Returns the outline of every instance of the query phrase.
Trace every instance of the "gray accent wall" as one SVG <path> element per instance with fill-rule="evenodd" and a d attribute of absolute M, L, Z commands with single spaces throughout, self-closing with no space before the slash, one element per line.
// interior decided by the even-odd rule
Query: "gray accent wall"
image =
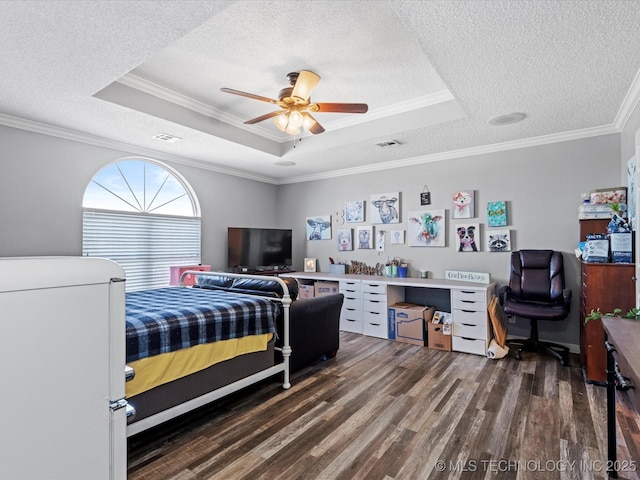
<path fill-rule="evenodd" d="M 303 256 L 317 258 L 320 271 L 326 272 L 330 257 L 346 261 L 357 260 L 372 265 L 397 256 L 409 263 L 409 276 L 416 276 L 421 269 L 428 269 L 430 278 L 443 278 L 446 270 L 488 272 L 495 283 L 504 284 L 508 281 L 510 253 L 488 253 L 484 236 L 487 231 L 486 204 L 490 201 L 506 200 L 508 210 L 508 227 L 511 231 L 512 250 L 547 248 L 562 251 L 564 255 L 566 280 L 573 293 L 571 318 L 565 322 L 540 322 L 540 338 L 570 344 L 574 351 L 578 351 L 579 339 L 579 263 L 574 254 L 579 235 L 578 211 L 581 193 L 604 187 L 620 186 L 620 135 L 603 136 L 512 150 L 336 178 L 281 186 L 278 196 L 278 213 L 294 230 L 294 257 L 297 269 L 303 269 Z M 373 225 L 387 230 L 400 229 L 407 231 L 407 211 L 427 209 L 445 209 L 447 218 L 446 247 L 410 247 L 406 245 L 389 245 L 389 237 L 384 253 L 356 249 L 350 252 L 338 252 L 336 235 L 330 240 L 306 241 L 305 217 L 329 214 L 344 207 L 346 200 L 366 200 L 365 222 L 344 224 L 340 227 L 355 229 L 359 225 L 370 225 L 370 195 L 397 191 L 401 193 L 400 225 Z M 468 220 L 481 225 L 481 252 L 458 252 L 455 247 L 455 225 L 467 221 L 451 220 L 451 193 L 461 189 L 475 190 L 476 218 Z M 526 337 L 529 331 L 528 320 L 518 320 L 516 324 L 508 324 L 510 334 Z M 426 183 L 431 193 L 431 206 L 421 206 L 419 195 Z"/>

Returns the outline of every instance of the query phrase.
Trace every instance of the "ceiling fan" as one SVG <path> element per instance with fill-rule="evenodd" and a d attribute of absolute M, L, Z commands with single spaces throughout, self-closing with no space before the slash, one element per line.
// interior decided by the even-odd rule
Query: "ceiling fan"
<path fill-rule="evenodd" d="M 309 112 L 334 113 L 366 113 L 369 105 L 361 103 L 311 103 L 310 95 L 320 81 L 320 76 L 313 72 L 305 70 L 298 72 L 291 72 L 287 76 L 291 86 L 280 90 L 277 100 L 228 88 L 221 88 L 221 91 L 277 105 L 282 109 L 243 122 L 247 124 L 255 124 L 270 118 L 274 118 L 275 124 L 281 131 L 293 135 L 299 134 L 302 127 L 314 134 L 319 134 L 326 131 Z"/>

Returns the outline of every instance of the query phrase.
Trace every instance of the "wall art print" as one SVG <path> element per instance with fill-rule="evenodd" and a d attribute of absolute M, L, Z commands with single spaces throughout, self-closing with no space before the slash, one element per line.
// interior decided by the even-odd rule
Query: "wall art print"
<path fill-rule="evenodd" d="M 390 240 L 391 244 L 403 245 L 405 242 L 405 231 L 403 230 L 391 230 L 390 235 Z"/>
<path fill-rule="evenodd" d="M 486 233 L 486 242 L 487 248 L 489 252 L 506 252 L 511 251 L 511 237 L 510 230 L 491 230 Z"/>
<path fill-rule="evenodd" d="M 487 223 L 489 227 L 498 227 L 507 225 L 507 212 L 506 201 L 494 201 L 487 203 Z"/>
<path fill-rule="evenodd" d="M 353 250 L 352 229 L 350 228 L 342 228 L 337 230 L 337 245 L 339 251 L 349 251 Z"/>
<path fill-rule="evenodd" d="M 408 218 L 407 233 L 409 246 L 445 246 L 446 226 L 445 209 L 440 210 L 416 211 L 408 212 Z"/>
<path fill-rule="evenodd" d="M 463 190 L 452 193 L 452 218 L 456 219 L 473 218 L 475 217 L 475 203 L 474 199 L 475 195 L 473 190 Z"/>
<path fill-rule="evenodd" d="M 400 222 L 399 212 L 400 210 L 400 192 L 393 192 L 391 193 L 384 193 L 371 195 L 370 202 L 370 215 L 371 223 L 394 224 Z"/>
<path fill-rule="evenodd" d="M 480 251 L 480 225 L 477 223 L 472 223 L 470 224 L 460 224 L 456 225 L 457 251 L 460 252 L 476 252 Z"/>
<path fill-rule="evenodd" d="M 331 215 L 320 215 L 322 216 L 307 217 L 306 222 L 306 231 L 308 240 L 324 240 L 331 239 Z"/>
<path fill-rule="evenodd" d="M 347 201 L 345 204 L 345 209 L 346 213 L 345 218 L 346 222 L 351 223 L 363 222 L 364 220 L 365 203 L 364 200 L 358 200 L 354 201 Z"/>
<path fill-rule="evenodd" d="M 374 249 L 373 240 L 373 226 L 362 226 L 357 228 L 357 241 L 358 249 Z"/>

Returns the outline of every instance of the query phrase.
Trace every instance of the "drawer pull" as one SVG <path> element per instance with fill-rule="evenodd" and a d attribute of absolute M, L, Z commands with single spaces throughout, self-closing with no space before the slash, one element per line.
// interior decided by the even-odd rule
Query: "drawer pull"
<path fill-rule="evenodd" d="M 476 311 L 475 310 L 471 310 L 461 309 L 462 312 L 469 313 L 476 313 Z"/>

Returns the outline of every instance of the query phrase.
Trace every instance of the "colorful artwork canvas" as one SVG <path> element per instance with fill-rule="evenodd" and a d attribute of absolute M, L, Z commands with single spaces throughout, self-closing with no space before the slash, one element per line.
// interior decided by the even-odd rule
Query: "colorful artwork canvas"
<path fill-rule="evenodd" d="M 445 210 L 430 210 L 428 211 L 412 211 L 408 212 L 408 218 L 407 233 L 409 246 L 445 246 L 446 226 Z"/>
<path fill-rule="evenodd" d="M 505 201 L 494 201 L 487 203 L 487 222 L 489 227 L 498 227 L 507 225 L 507 209 Z"/>
<path fill-rule="evenodd" d="M 349 251 L 353 250 L 352 233 L 352 228 L 346 228 L 344 229 L 337 229 L 337 235 L 338 251 Z"/>
<path fill-rule="evenodd" d="M 473 218 L 475 217 L 475 200 L 474 202 L 475 192 L 472 190 L 463 190 L 452 193 L 452 218 L 456 219 Z"/>
<path fill-rule="evenodd" d="M 308 240 L 324 240 L 331 239 L 331 215 L 307 217 L 306 222 L 306 231 Z"/>
<path fill-rule="evenodd" d="M 460 252 L 476 252 L 480 251 L 480 227 L 478 223 L 472 223 L 470 224 L 460 224 L 456 225 L 457 251 Z"/>
<path fill-rule="evenodd" d="M 356 201 L 350 201 L 346 202 L 345 207 L 346 214 L 345 217 L 346 222 L 350 223 L 363 222 L 364 220 L 364 200 L 358 200 Z"/>
<path fill-rule="evenodd" d="M 357 227 L 357 233 L 358 249 L 373 249 L 373 226 L 363 226 L 361 227 Z"/>
<path fill-rule="evenodd" d="M 400 222 L 399 212 L 400 210 L 400 192 L 393 192 L 391 193 L 384 193 L 371 195 L 370 204 L 370 213 L 371 223 L 394 224 Z"/>
<path fill-rule="evenodd" d="M 510 230 L 491 230 L 486 233 L 486 242 L 487 248 L 489 252 L 506 252 L 511 251 L 511 239 Z"/>

